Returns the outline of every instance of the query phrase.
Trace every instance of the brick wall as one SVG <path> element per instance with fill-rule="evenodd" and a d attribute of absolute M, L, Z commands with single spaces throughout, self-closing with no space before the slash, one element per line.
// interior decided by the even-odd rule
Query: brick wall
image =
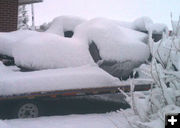
<path fill-rule="evenodd" d="M 0 0 L 0 32 L 7 32 L 17 30 L 17 25 L 18 9 L 18 0 Z"/>

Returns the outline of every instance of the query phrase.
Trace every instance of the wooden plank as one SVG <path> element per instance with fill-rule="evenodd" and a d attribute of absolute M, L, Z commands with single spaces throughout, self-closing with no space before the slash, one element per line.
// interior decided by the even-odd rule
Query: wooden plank
<path fill-rule="evenodd" d="M 104 94 L 111 93 L 115 93 L 119 92 L 118 89 L 119 88 L 126 92 L 129 92 L 130 90 L 130 85 L 126 85 L 122 86 L 115 86 L 111 87 L 105 86 L 107 87 L 93 88 L 76 89 L 63 90 L 51 91 L 43 92 L 39 92 L 27 93 L 16 95 L 0 96 L 0 100 L 4 100 L 19 99 L 32 99 L 36 98 L 49 97 L 54 98 L 58 96 L 66 97 L 69 96 L 77 96 L 82 95 L 80 96 L 87 95 Z M 148 84 L 146 85 L 135 85 L 135 91 L 145 91 L 150 89 L 150 85 Z"/>

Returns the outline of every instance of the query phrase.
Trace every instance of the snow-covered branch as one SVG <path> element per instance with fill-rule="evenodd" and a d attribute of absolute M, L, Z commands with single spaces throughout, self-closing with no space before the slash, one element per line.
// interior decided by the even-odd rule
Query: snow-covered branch
<path fill-rule="evenodd" d="M 180 48 L 180 18 L 178 22 L 171 20 L 173 30 L 171 35 L 168 35 L 167 31 L 163 33 L 162 40 L 158 42 L 154 42 L 152 38 L 152 36 L 153 30 L 149 30 L 149 47 L 152 58 L 150 64 L 150 71 L 151 77 L 154 81 L 152 85 L 151 89 L 142 104 L 142 102 L 140 98 L 135 97 L 135 93 L 133 89 L 131 91 L 131 96 L 128 97 L 128 99 L 131 99 L 131 106 L 133 110 L 135 115 L 138 115 L 140 122 L 129 121 L 130 123 L 135 124 L 136 127 L 141 128 L 141 127 L 154 128 L 154 123 L 159 124 L 159 126 L 163 128 L 164 126 L 165 114 L 170 113 L 177 112 L 175 113 L 180 112 L 180 107 L 179 109 L 180 101 Z M 131 83 L 131 86 L 133 87 L 133 83 Z M 142 107 L 137 107 L 140 106 Z"/>

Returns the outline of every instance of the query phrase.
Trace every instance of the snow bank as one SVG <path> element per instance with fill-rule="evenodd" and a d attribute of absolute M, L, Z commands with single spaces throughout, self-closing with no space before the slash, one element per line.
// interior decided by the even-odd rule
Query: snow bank
<path fill-rule="evenodd" d="M 131 29 L 126 28 L 119 25 L 115 22 L 111 20 L 101 18 L 97 18 L 81 24 L 75 28 L 75 32 L 74 37 L 82 39 L 87 43 L 91 43 L 93 41 L 97 46 L 100 52 L 100 56 L 101 56 L 103 60 L 122 61 L 130 60 L 135 61 L 140 61 L 142 62 L 146 60 L 149 56 L 149 50 L 147 45 L 141 41 L 145 39 L 147 35 L 143 33 L 135 31 Z"/>
<path fill-rule="evenodd" d="M 48 33 L 45 33 L 40 36 L 34 36 L 26 39 L 21 42 L 17 45 L 16 46 L 13 51 L 13 57 L 14 55 L 16 65 L 32 69 L 42 69 L 61 68 L 72 67 L 84 65 L 89 64 L 94 64 L 94 63 L 90 54 L 88 50 L 88 46 L 84 43 L 82 42 L 78 39 L 72 38 L 74 39 L 61 37 L 57 35 Z"/>
<path fill-rule="evenodd" d="M 14 128 L 11 126 L 7 125 L 7 123 L 5 123 L 5 122 L 0 120 L 0 128 Z"/>
<path fill-rule="evenodd" d="M 43 91 L 51 91 L 69 89 L 94 88 L 93 87 L 115 86 L 118 85 L 119 80 L 110 75 L 98 67 L 96 66 L 90 66 L 88 65 L 80 67 L 73 68 L 55 69 L 44 70 L 40 71 L 28 72 L 20 72 L 11 70 L 1 64 L 0 67 L 0 78 L 0 95 L 7 95 L 18 94 Z"/>
<path fill-rule="evenodd" d="M 115 127 L 124 128 L 130 128 L 128 122 L 124 116 L 122 112 L 117 113 L 113 112 L 115 113 L 97 114 L 91 114 L 75 115 L 57 116 L 35 118 L 33 119 L 23 119 L 7 120 L 3 122 L 6 122 L 8 124 L 17 128 L 117 128 Z M 129 117 L 129 112 L 127 116 Z M 126 113 L 127 115 L 127 112 Z"/>
<path fill-rule="evenodd" d="M 45 31 L 47 32 L 56 34 L 62 36 L 64 36 L 64 31 L 74 31 L 75 27 L 80 24 L 84 22 L 85 22 L 85 20 L 79 17 L 69 16 L 59 16 L 61 17 L 57 17 L 51 22 L 49 28 Z"/>
<path fill-rule="evenodd" d="M 16 44 L 17 44 L 21 41 L 25 39 L 30 36 L 35 35 L 39 34 L 38 33 L 38 32 L 27 30 L 18 30 L 20 31 L 8 32 L 0 32 L 0 54 L 7 55 L 12 57 L 12 50 Z"/>

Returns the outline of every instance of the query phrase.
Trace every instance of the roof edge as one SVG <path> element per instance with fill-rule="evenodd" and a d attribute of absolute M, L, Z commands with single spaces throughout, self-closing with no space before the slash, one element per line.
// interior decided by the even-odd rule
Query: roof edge
<path fill-rule="evenodd" d="M 29 4 L 36 3 L 43 2 L 43 0 L 18 0 L 18 4 L 20 5 Z"/>

